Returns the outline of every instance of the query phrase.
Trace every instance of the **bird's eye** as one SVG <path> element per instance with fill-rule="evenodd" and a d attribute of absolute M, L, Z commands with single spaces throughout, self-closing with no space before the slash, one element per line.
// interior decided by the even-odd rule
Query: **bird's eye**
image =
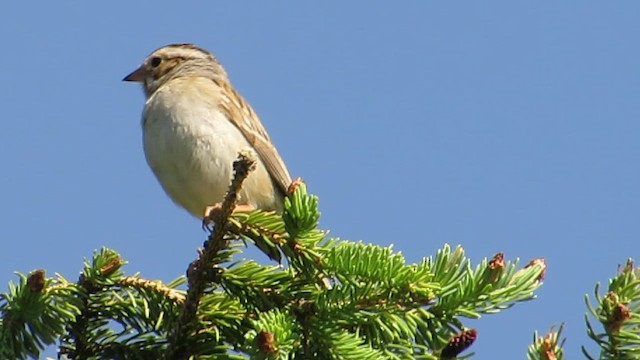
<path fill-rule="evenodd" d="M 159 66 L 162 60 L 160 57 L 153 57 L 150 62 L 151 66 L 155 68 L 155 67 Z"/>

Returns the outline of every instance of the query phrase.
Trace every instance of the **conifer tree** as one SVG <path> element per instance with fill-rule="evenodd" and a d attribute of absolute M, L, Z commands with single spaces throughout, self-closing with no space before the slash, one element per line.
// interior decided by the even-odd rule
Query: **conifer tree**
<path fill-rule="evenodd" d="M 127 263 L 115 250 L 104 248 L 95 252 L 75 282 L 58 275 L 49 278 L 42 269 L 20 276 L 18 283 L 11 283 L 8 293 L 0 295 L 0 359 L 37 358 L 45 346 L 57 344 L 60 359 L 448 359 L 471 357 L 470 348 L 479 332 L 464 325 L 465 320 L 501 312 L 517 303 L 534 298 L 544 276 L 545 263 L 538 258 L 521 267 L 518 261 L 507 261 L 500 253 L 473 266 L 461 247 L 444 246 L 434 255 L 411 265 L 394 248 L 329 238 L 326 231 L 318 229 L 318 198 L 307 193 L 305 184 L 299 182 L 286 199 L 283 215 L 260 211 L 232 214 L 238 191 L 256 161 L 243 154 L 234 164 L 235 176 L 220 210 L 215 214 L 208 238 L 185 274 L 168 284 L 125 274 L 124 267 Z M 596 296 L 598 305 L 590 308 L 591 314 L 603 324 L 605 332 L 598 334 L 587 318 L 589 334 L 602 348 L 600 359 L 637 359 L 638 331 L 634 312 L 638 302 L 638 272 L 629 264 L 611 284 L 605 297 Z M 528 359 L 562 359 L 561 328 L 544 336 L 535 335 L 528 352 Z M 254 244 L 274 262 L 265 264 L 239 257 L 247 244 Z"/>

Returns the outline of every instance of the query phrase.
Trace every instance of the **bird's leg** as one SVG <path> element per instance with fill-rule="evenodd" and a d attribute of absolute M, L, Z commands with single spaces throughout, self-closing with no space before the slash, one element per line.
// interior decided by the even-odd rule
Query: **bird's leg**
<path fill-rule="evenodd" d="M 222 210 L 222 203 L 217 203 L 213 205 L 205 207 L 203 216 L 202 225 L 203 229 L 207 231 L 212 231 L 212 226 L 215 222 L 216 217 L 220 215 L 220 211 Z M 247 213 L 256 210 L 252 205 L 246 204 L 237 204 L 231 213 Z"/>

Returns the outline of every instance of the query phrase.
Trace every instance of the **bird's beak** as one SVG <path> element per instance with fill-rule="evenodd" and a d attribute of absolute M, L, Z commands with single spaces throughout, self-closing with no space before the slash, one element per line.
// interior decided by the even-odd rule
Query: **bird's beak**
<path fill-rule="evenodd" d="M 145 74 L 144 70 L 142 66 L 141 66 L 123 78 L 123 81 L 136 82 L 143 82 L 144 80 Z"/>

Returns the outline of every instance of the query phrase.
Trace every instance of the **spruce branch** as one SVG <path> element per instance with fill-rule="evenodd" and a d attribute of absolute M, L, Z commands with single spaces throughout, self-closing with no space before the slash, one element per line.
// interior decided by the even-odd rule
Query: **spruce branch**
<path fill-rule="evenodd" d="M 561 324 L 557 331 L 552 327 L 545 336 L 540 336 L 536 331 L 534 334 L 533 343 L 528 347 L 527 360 L 564 360 L 564 353 L 562 348 L 564 345 L 565 340 L 560 337 L 565 324 Z"/>
<path fill-rule="evenodd" d="M 587 295 L 585 299 L 586 305 L 590 314 L 603 328 L 603 332 L 598 332 L 590 319 L 589 314 L 585 314 L 585 319 L 588 336 L 600 346 L 600 355 L 597 359 L 606 360 L 628 360 L 640 358 L 640 312 L 640 268 L 634 268 L 632 259 L 628 259 L 626 264 L 614 278 L 610 279 L 607 291 L 603 297 L 600 293 L 600 284 L 596 284 L 594 294 L 597 306 L 592 305 Z M 587 352 L 586 348 L 582 347 L 583 354 L 590 359 L 596 359 Z"/>
<path fill-rule="evenodd" d="M 213 218 L 214 226 L 212 231 L 197 259 L 190 264 L 187 271 L 188 285 L 189 286 L 186 297 L 173 331 L 169 337 L 169 346 L 167 352 L 167 359 L 187 359 L 190 351 L 187 345 L 189 336 L 194 329 L 197 309 L 205 290 L 214 278 L 219 279 L 216 266 L 219 262 L 215 261 L 223 250 L 228 247 L 228 241 L 224 239 L 229 218 L 235 207 L 242 184 L 251 171 L 255 169 L 257 159 L 255 154 L 249 151 L 242 151 L 233 165 L 234 175 L 231 184 L 219 210 Z"/>
<path fill-rule="evenodd" d="M 518 302 L 531 299 L 540 285 L 545 266 L 540 260 L 523 267 L 499 254 L 473 267 L 461 247 L 443 246 L 434 257 L 426 257 L 418 263 L 407 263 L 403 255 L 392 248 L 325 237 L 328 232 L 318 229 L 318 198 L 307 193 L 305 184 L 301 183 L 286 197 L 283 215 L 260 211 L 231 215 L 237 192 L 251 168 L 251 159 L 241 157 L 234 165 L 235 174 L 224 202 L 213 216 L 214 226 L 197 259 L 190 264 L 187 275 L 167 284 L 142 278 L 138 275 L 124 276 L 120 270 L 124 262 L 114 250 L 104 249 L 95 253 L 92 262 L 86 262 L 79 284 L 67 284 L 71 295 L 54 297 L 51 303 L 57 304 L 69 297 L 76 310 L 68 311 L 67 326 L 45 342 L 61 337 L 60 355 L 67 358 L 240 359 L 440 359 L 458 357 L 475 340 L 478 331 L 464 327 L 463 320 L 500 311 Z M 55 334 L 37 329 L 33 319 L 42 317 L 40 308 L 32 309 L 37 315 L 17 323 L 12 311 L 31 303 L 31 297 L 11 297 L 5 294 L 6 300 L 0 299 L 0 335 L 0 358 L 24 358 L 39 351 L 37 342 L 28 353 L 24 347 L 7 356 L 2 352 L 11 339 L 15 345 L 22 341 L 5 334 L 21 326 L 25 329 L 19 336 L 34 338 L 40 333 Z M 55 283 L 37 272 L 21 281 L 19 294 L 63 293 L 65 282 Z M 238 239 L 254 242 L 267 256 L 285 258 L 284 264 L 261 264 L 253 260 L 231 258 L 243 245 Z M 65 309 L 57 305 L 50 312 L 56 317 Z M 187 292 L 175 288 L 187 281 Z"/>
<path fill-rule="evenodd" d="M 78 290 L 76 294 L 80 312 L 67 326 L 67 334 L 61 338 L 60 354 L 73 359 L 84 359 L 96 356 L 99 351 L 99 347 L 93 336 L 93 330 L 103 325 L 103 321 L 96 321 L 96 303 L 93 294 L 99 294 L 105 287 L 109 287 L 115 284 L 117 278 L 121 276 L 120 268 L 124 263 L 118 254 L 114 251 L 104 248 L 94 255 L 92 262 L 85 261 L 85 265 L 77 283 Z"/>
<path fill-rule="evenodd" d="M 27 356 L 37 358 L 44 346 L 52 344 L 64 333 L 65 324 L 73 320 L 80 312 L 80 304 L 77 299 L 77 287 L 61 277 L 53 278 L 46 278 L 44 270 L 36 270 L 27 275 L 19 273 L 19 284 L 9 283 L 9 293 L 0 294 L 0 312 L 1 316 L 0 329 L 0 359 L 26 359 Z"/>
<path fill-rule="evenodd" d="M 248 240 L 252 242 L 264 253 L 271 259 L 280 263 L 282 259 L 280 247 L 285 245 L 287 236 L 281 216 L 273 212 L 254 211 L 249 213 L 238 213 L 229 218 L 226 229 L 229 234 L 244 240 Z"/>

